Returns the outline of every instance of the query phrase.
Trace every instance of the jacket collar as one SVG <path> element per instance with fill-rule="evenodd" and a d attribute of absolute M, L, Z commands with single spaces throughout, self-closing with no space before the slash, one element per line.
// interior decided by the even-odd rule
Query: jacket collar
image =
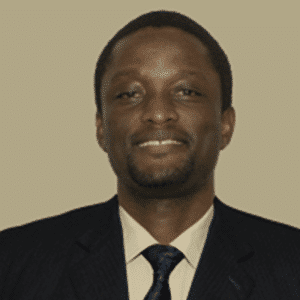
<path fill-rule="evenodd" d="M 70 274 L 71 281 L 79 300 L 108 299 L 128 299 L 128 292 L 122 230 L 119 214 L 117 196 L 113 196 L 108 202 L 98 205 L 90 216 L 89 227 L 80 235 L 76 241 L 71 263 Z M 254 255 L 254 250 L 246 239 L 245 234 L 239 231 L 239 221 L 237 211 L 223 204 L 216 196 L 214 200 L 215 210 L 214 217 L 209 230 L 208 236 L 190 291 L 188 300 L 198 299 L 199 295 L 204 299 L 220 299 L 227 295 L 234 299 L 247 299 L 253 288 L 254 282 L 247 274 L 244 266 Z"/>
<path fill-rule="evenodd" d="M 88 230 L 77 239 L 76 244 L 76 248 L 73 255 L 70 272 L 71 281 L 79 300 L 108 299 L 128 299 L 128 294 L 126 272 L 125 257 L 124 255 L 122 230 L 118 210 L 118 203 L 117 196 L 115 196 L 107 202 L 99 205 L 91 217 L 95 227 Z"/>
<path fill-rule="evenodd" d="M 214 202 L 215 208 L 215 212 L 208 234 L 206 242 L 189 294 L 188 300 L 198 299 L 198 295 L 201 295 L 202 299 L 237 299 L 242 300 L 247 299 L 254 287 L 254 281 L 246 272 L 247 267 L 243 267 L 254 257 L 254 250 L 248 241 L 245 232 L 240 231 L 243 227 L 239 218 L 240 214 L 235 210 L 222 203 L 216 196 Z"/>

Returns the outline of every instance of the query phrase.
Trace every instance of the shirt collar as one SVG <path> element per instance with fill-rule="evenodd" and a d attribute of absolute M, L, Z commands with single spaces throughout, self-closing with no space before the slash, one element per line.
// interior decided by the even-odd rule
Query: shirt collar
<path fill-rule="evenodd" d="M 169 244 L 174 247 L 175 247 L 183 253 L 190 264 L 196 269 L 207 237 L 209 227 L 213 217 L 214 211 L 214 207 L 212 204 L 203 217 Z M 126 265 L 133 260 L 145 249 L 150 246 L 159 243 L 156 239 L 151 236 L 149 232 L 127 213 L 124 208 L 119 205 L 120 218 L 123 231 L 124 249 Z"/>
<path fill-rule="evenodd" d="M 185 231 L 169 244 L 174 247 L 175 247 L 183 253 L 190 264 L 196 269 L 198 265 L 199 261 L 207 236 L 210 225 L 213 217 L 214 211 L 214 207 L 212 204 L 211 206 L 200 220 L 199 220 L 193 225 Z"/>

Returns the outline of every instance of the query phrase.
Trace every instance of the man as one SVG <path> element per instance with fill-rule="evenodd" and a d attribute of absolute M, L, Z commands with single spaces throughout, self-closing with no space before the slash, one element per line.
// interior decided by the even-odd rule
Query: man
<path fill-rule="evenodd" d="M 231 103 L 232 84 L 230 66 L 226 56 L 216 41 L 201 26 L 179 13 L 158 11 L 144 15 L 132 21 L 119 31 L 103 50 L 96 67 L 95 80 L 97 138 L 100 146 L 107 154 L 118 179 L 117 195 L 107 202 L 75 210 L 65 214 L 4 231 L 0 235 L 0 299 L 179 299 L 300 299 L 300 230 L 291 227 L 266 220 L 228 207 L 214 195 L 214 170 L 219 153 L 229 144 L 234 130 L 235 113 Z"/>

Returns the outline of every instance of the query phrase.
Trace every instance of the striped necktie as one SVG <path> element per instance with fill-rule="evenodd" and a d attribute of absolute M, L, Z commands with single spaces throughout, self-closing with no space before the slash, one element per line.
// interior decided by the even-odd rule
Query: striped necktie
<path fill-rule="evenodd" d="M 174 247 L 170 246 L 158 245 L 154 245 L 149 247 L 142 252 L 142 255 L 148 260 L 152 267 L 154 272 L 154 278 L 153 283 L 144 300 L 171 300 L 171 295 L 168 281 L 170 274 L 178 263 L 184 258 L 184 254 Z"/>

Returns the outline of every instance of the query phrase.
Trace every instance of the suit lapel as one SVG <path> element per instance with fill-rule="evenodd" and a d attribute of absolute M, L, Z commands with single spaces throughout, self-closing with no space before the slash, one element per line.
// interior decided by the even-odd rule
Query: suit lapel
<path fill-rule="evenodd" d="M 238 224 L 232 224 L 238 220 L 231 213 L 230 209 L 223 204 L 216 198 L 214 199 L 215 208 L 215 212 L 213 220 L 210 227 L 207 239 L 189 294 L 188 300 L 203 299 L 201 300 L 220 299 L 231 299 L 242 300 L 247 299 L 254 287 L 254 282 L 250 276 L 248 276 L 243 267 L 243 263 L 250 260 L 253 256 L 254 252 L 250 244 L 244 241 L 243 235 L 238 233 L 236 229 Z"/>
<path fill-rule="evenodd" d="M 121 225 L 119 218 L 117 197 L 116 196 L 104 205 L 106 205 L 105 213 L 101 213 L 98 217 L 100 221 L 97 228 L 102 230 L 92 230 L 79 238 L 76 243 L 77 245 L 73 257 L 72 266 L 70 270 L 70 277 L 75 293 L 80 300 L 107 299 L 128 299 L 128 294 L 126 274 L 126 268 L 123 247 L 123 241 Z"/>
<path fill-rule="evenodd" d="M 80 300 L 89 300 L 128 299 L 128 291 L 122 232 L 119 216 L 117 196 L 116 196 L 93 213 L 91 225 L 77 240 L 74 246 L 69 271 L 69 283 L 63 289 L 71 291 Z M 188 300 L 194 300 L 199 299 L 203 300 L 220 299 L 246 300 L 253 290 L 255 281 L 245 272 L 244 263 L 250 262 L 255 253 L 242 234 L 238 230 L 239 224 L 236 216 L 229 208 L 215 197 L 215 212 L 206 243 L 189 293 Z"/>

